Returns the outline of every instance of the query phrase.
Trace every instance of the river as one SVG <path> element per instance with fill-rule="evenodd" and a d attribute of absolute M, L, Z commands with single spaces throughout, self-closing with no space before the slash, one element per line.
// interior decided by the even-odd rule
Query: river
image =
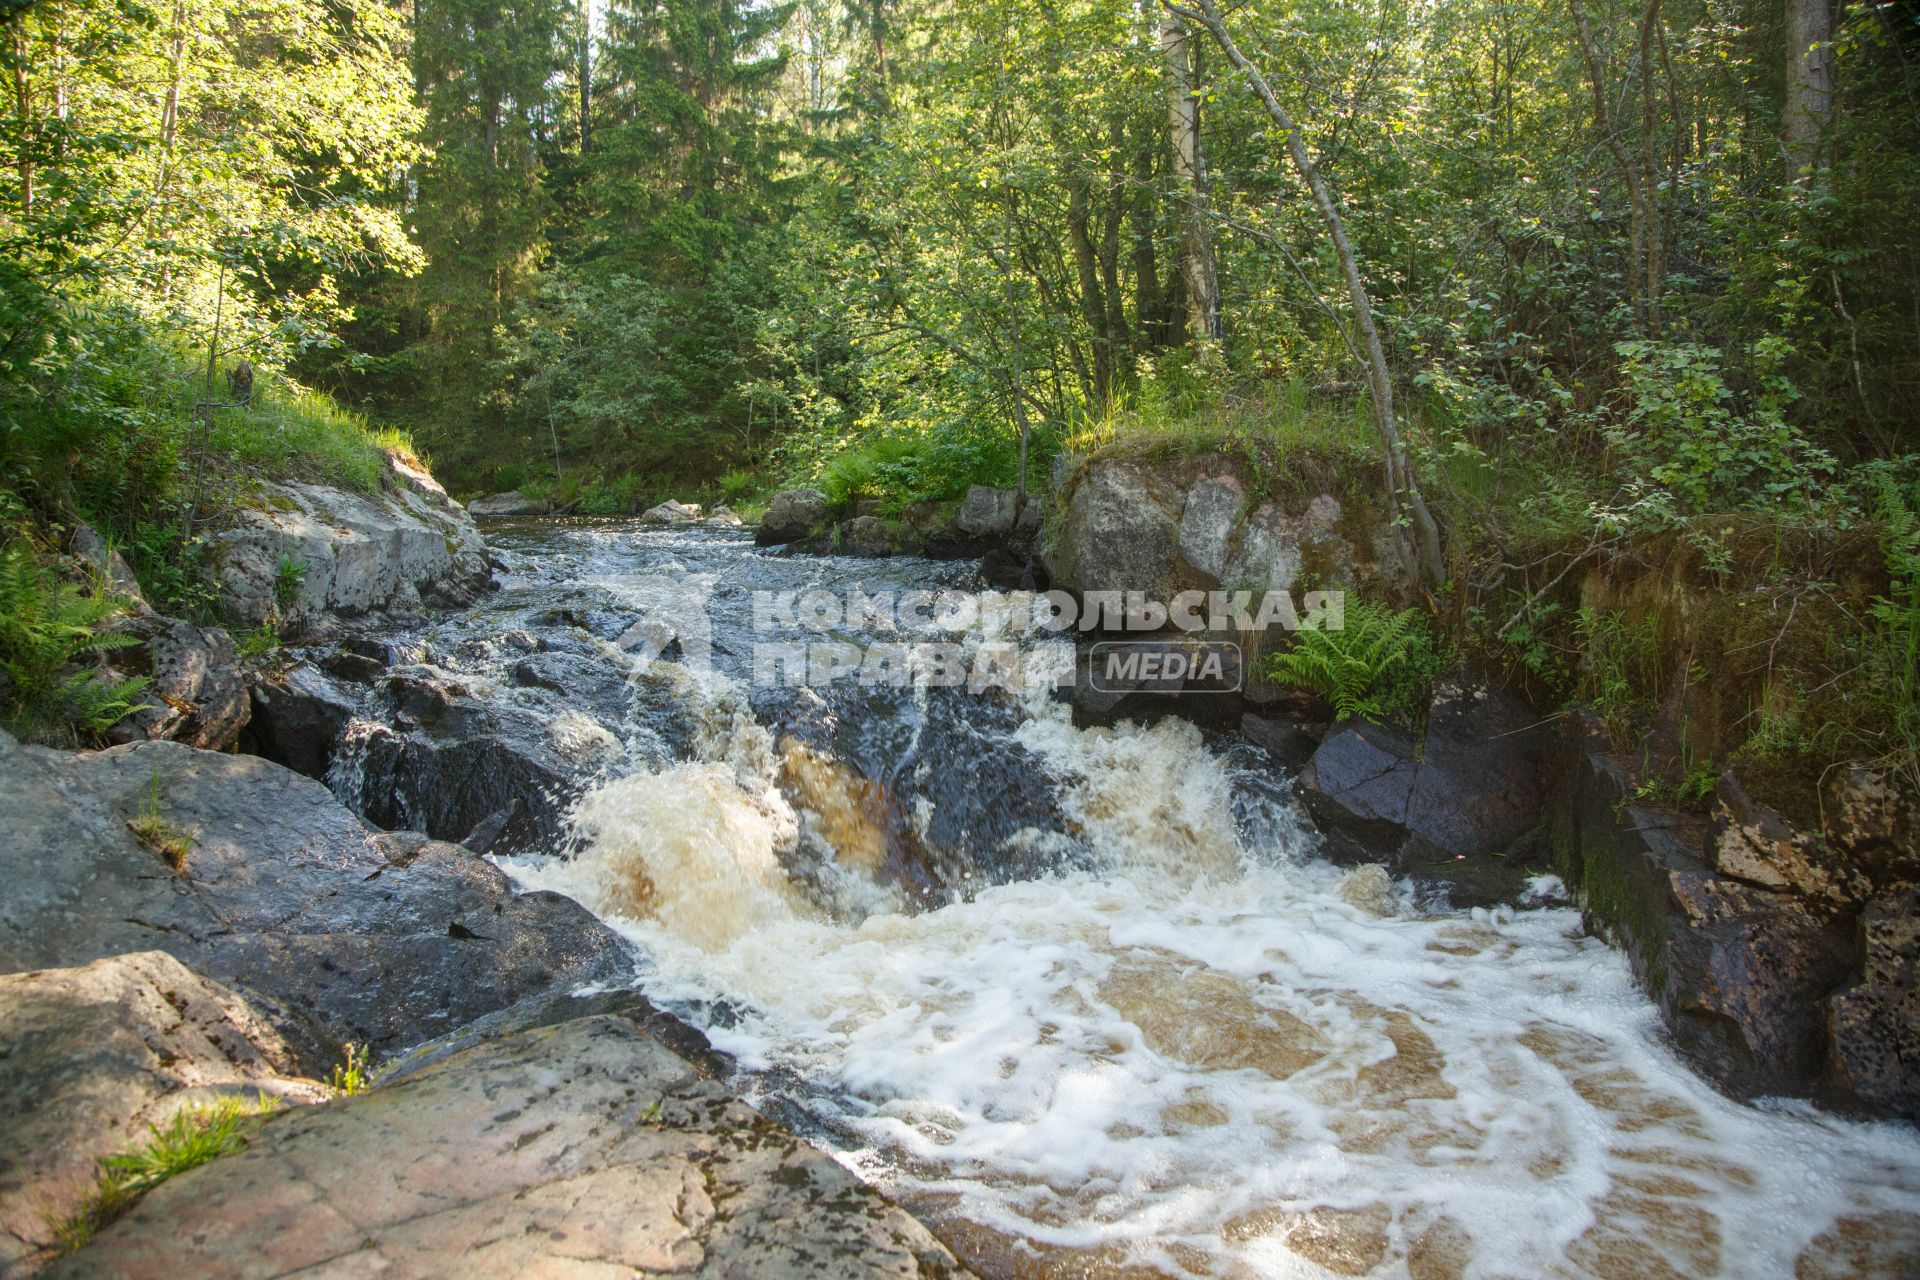
<path fill-rule="evenodd" d="M 770 686 L 755 647 L 808 640 L 864 647 L 903 639 L 898 615 L 806 622 L 765 593 L 949 591 L 948 604 L 983 590 L 967 564 L 775 555 L 728 531 L 552 524 L 509 527 L 490 535 L 506 564 L 501 593 L 417 636 L 437 665 L 493 697 L 514 698 L 509 630 L 634 668 L 627 707 L 583 706 L 551 726 L 599 751 L 591 786 L 573 802 L 561 846 L 499 859 L 522 884 L 576 897 L 635 943 L 640 986 L 738 1060 L 740 1089 L 911 1208 L 985 1276 L 1817 1277 L 1903 1275 L 1920 1235 L 1920 1141 L 1908 1126 L 1841 1121 L 1798 1103 L 1735 1104 L 1678 1061 L 1622 958 L 1590 936 L 1550 879 L 1525 907 L 1439 910 L 1377 871 L 1321 861 L 1278 768 L 1257 749 L 1182 723 L 1078 729 L 1043 677 L 1071 657 L 1070 642 L 1015 617 L 950 615 L 930 632 L 968 656 L 1012 643 L 1026 678 L 979 690 L 843 678 Z M 650 618 L 679 628 L 671 662 L 635 658 Z M 689 652 L 690 612 L 711 626 L 710 662 Z"/>

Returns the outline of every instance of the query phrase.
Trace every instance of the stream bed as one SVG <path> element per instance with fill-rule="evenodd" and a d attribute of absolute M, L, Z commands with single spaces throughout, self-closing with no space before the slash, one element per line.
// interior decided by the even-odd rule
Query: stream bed
<path fill-rule="evenodd" d="M 1071 640 L 989 606 L 971 564 L 775 555 L 736 531 L 529 523 L 489 534 L 507 564 L 499 594 L 412 637 L 428 667 L 486 698 L 531 709 L 582 769 L 558 837 L 497 855 L 521 884 L 574 896 L 636 944 L 639 986 L 737 1059 L 740 1089 L 921 1216 L 984 1276 L 1820 1277 L 1908 1275 L 1920 1248 L 1920 1140 L 1907 1125 L 1846 1122 L 1797 1103 L 1735 1104 L 1699 1080 L 1674 1055 L 1622 958 L 1584 932 L 1555 881 L 1539 880 L 1531 905 L 1468 912 L 1437 909 L 1374 869 L 1341 869 L 1319 858 L 1280 769 L 1257 748 L 1177 722 L 1076 729 L 1049 676 L 1072 665 Z M 768 645 L 862 654 L 899 644 L 905 678 L 812 652 L 814 680 L 769 679 Z M 520 668 L 530 647 L 622 676 L 574 699 L 565 680 L 530 688 Z M 897 611 L 826 606 L 860 593 L 946 592 L 911 625 Z M 954 659 L 1002 675 L 973 690 L 927 677 Z M 351 749 L 335 765 L 335 790 L 362 802 Z M 1016 654 L 1016 678 L 983 656 Z"/>

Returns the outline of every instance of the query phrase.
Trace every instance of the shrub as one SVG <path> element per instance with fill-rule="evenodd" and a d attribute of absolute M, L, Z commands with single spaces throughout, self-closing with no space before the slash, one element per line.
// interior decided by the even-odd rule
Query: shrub
<path fill-rule="evenodd" d="M 1375 721 L 1396 721 L 1415 726 L 1424 718 L 1434 681 L 1451 663 L 1453 654 L 1436 636 L 1424 615 L 1416 608 L 1397 612 L 1369 603 L 1352 603 L 1346 608 L 1343 628 L 1300 631 L 1292 648 L 1273 656 L 1269 672 L 1277 682 L 1311 691 L 1327 700 L 1340 718 L 1356 716 Z"/>

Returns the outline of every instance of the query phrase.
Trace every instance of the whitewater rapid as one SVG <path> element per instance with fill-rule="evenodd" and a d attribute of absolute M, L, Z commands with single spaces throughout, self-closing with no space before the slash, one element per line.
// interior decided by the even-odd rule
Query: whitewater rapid
<path fill-rule="evenodd" d="M 840 764 L 764 728 L 730 680 L 710 675 L 700 689 L 695 758 L 607 778 L 573 809 L 574 855 L 502 860 L 518 881 L 578 898 L 637 945 L 640 986 L 736 1058 L 748 1094 L 802 1122 L 843 1161 L 921 1215 L 985 1276 L 1164 1276 L 1649 1277 L 1904 1276 L 1920 1249 L 1920 1141 L 1907 1126 L 1844 1121 L 1795 1103 L 1735 1104 L 1700 1081 L 1673 1054 L 1623 958 L 1589 936 L 1549 880 L 1528 908 L 1433 912 L 1377 868 L 1344 870 L 1322 861 L 1271 769 L 1181 722 L 1082 729 L 1036 683 L 1001 746 L 1031 753 L 1052 785 L 1063 829 L 1018 831 L 1008 842 L 1083 851 L 1047 875 L 979 885 L 931 907 L 884 873 L 890 848 L 871 819 L 873 788 Z M 913 772 L 982 769 L 982 760 L 922 753 L 913 731 Z M 938 818 L 921 784 L 912 819 L 922 832 Z"/>

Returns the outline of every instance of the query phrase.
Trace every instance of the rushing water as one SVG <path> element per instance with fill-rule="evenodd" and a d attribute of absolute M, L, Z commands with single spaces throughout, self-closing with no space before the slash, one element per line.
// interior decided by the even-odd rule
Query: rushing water
<path fill-rule="evenodd" d="M 423 638 L 446 665 L 485 683 L 491 631 L 571 618 L 566 639 L 613 663 L 631 661 L 607 636 L 704 593 L 715 647 L 710 671 L 655 666 L 635 679 L 628 714 L 581 708 L 552 731 L 608 744 L 598 781 L 572 808 L 570 855 L 504 859 L 522 882 L 574 895 L 637 943 L 644 990 L 699 1025 L 742 1065 L 742 1084 L 917 1212 L 986 1276 L 1908 1276 L 1920 1268 L 1920 1141 L 1904 1126 L 1845 1123 L 1796 1105 L 1738 1106 L 1678 1063 L 1621 958 L 1590 937 L 1546 882 L 1537 907 L 1434 914 L 1375 868 L 1346 872 L 1318 859 L 1270 760 L 1180 722 L 1079 730 L 1039 681 L 1018 692 L 754 684 L 754 589 L 976 587 L 966 566 L 773 556 L 721 532 L 525 527 L 495 537 L 511 561 L 502 595 Z M 1020 637 L 1039 668 L 1072 658 L 1064 642 L 1034 632 Z M 658 748 L 661 697 L 691 730 L 677 751 Z M 957 638 L 975 650 L 993 636 L 990 621 Z"/>

